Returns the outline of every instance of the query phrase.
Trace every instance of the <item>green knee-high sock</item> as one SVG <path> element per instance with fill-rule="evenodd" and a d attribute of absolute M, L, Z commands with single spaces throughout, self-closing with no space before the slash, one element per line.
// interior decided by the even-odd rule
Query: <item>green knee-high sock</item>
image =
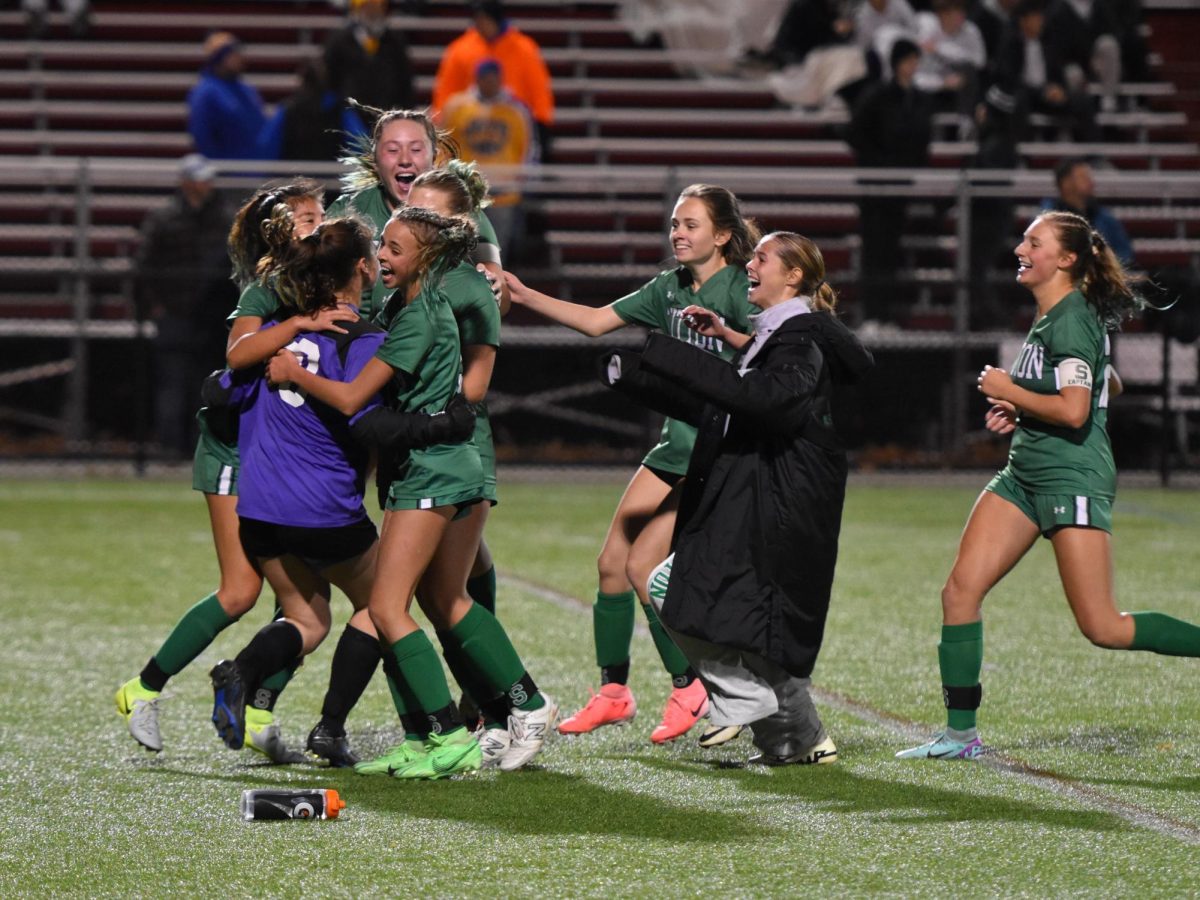
<path fill-rule="evenodd" d="M 391 644 L 389 651 L 395 658 L 404 683 L 406 682 L 419 706 L 429 716 L 437 716 L 453 706 L 440 659 L 424 631 L 418 630 Z"/>
<path fill-rule="evenodd" d="M 545 704 L 545 700 L 530 679 L 521 660 L 503 627 L 493 615 L 477 604 L 472 604 L 470 610 L 449 632 L 450 637 L 456 642 L 471 665 L 496 693 L 506 695 L 513 704 L 523 710 L 541 709 Z"/>
<path fill-rule="evenodd" d="M 627 665 L 630 655 L 635 616 L 636 594 L 631 590 L 617 594 L 598 593 L 593 609 L 594 638 L 597 664 L 601 669 L 625 666 L 625 677 L 612 679 L 623 684 L 627 679 Z"/>
<path fill-rule="evenodd" d="M 407 740 L 424 740 L 429 734 L 428 723 L 418 701 L 403 677 L 394 655 L 382 648 L 382 664 L 393 703 L 404 729 Z"/>
<path fill-rule="evenodd" d="M 681 679 L 687 679 L 686 683 L 676 686 L 686 686 L 694 677 L 687 659 L 668 634 L 657 613 L 651 604 L 643 604 L 642 608 L 646 616 L 650 632 L 664 667 L 676 683 Z"/>
<path fill-rule="evenodd" d="M 940 672 L 947 704 L 947 726 L 957 731 L 966 731 L 976 727 L 977 697 L 973 701 L 952 701 L 949 688 L 975 688 L 979 683 L 983 654 L 983 621 L 960 625 L 943 625 L 938 650 Z M 976 708 L 958 708 L 960 702 L 968 705 L 973 702 Z"/>
<path fill-rule="evenodd" d="M 437 636 L 442 647 L 442 654 L 447 666 L 463 691 L 478 705 L 482 704 L 500 695 L 500 692 L 492 688 L 488 681 L 478 670 L 463 648 L 454 631 L 436 631 Z"/>
<path fill-rule="evenodd" d="M 211 644 L 217 634 L 237 620 L 229 616 L 221 606 L 215 592 L 198 602 L 184 614 L 154 656 L 151 662 L 167 677 L 177 674 Z M 161 686 L 155 687 L 151 685 L 151 689 L 162 690 Z"/>
<path fill-rule="evenodd" d="M 480 575 L 469 578 L 466 585 L 467 594 L 477 604 L 481 606 L 494 615 L 496 610 L 496 571 L 493 565 L 489 570 Z"/>
<path fill-rule="evenodd" d="M 1133 640 L 1129 649 L 1150 651 L 1165 655 L 1189 657 L 1200 657 L 1200 627 L 1190 623 L 1156 611 L 1141 611 L 1130 614 L 1134 621 L 1135 630 Z"/>

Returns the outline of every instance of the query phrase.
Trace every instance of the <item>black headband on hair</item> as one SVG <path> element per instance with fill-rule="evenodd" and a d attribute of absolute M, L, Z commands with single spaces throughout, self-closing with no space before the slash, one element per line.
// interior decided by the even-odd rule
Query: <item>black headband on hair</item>
<path fill-rule="evenodd" d="M 1097 230 L 1091 230 L 1090 243 L 1093 253 L 1103 251 L 1107 245 L 1102 235 Z"/>
<path fill-rule="evenodd" d="M 258 213 L 260 218 L 266 218 L 272 213 L 274 206 L 283 200 L 280 190 L 276 189 L 267 194 L 258 204 Z"/>

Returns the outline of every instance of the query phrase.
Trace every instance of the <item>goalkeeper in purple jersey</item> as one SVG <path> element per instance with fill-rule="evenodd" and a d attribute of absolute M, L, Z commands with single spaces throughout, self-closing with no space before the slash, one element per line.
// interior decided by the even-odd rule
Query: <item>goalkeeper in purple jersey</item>
<path fill-rule="evenodd" d="M 365 609 L 374 577 L 377 535 L 362 502 L 369 455 L 363 444 L 409 445 L 469 438 L 474 414 L 467 410 L 456 428 L 454 416 L 402 416 L 383 409 L 377 395 L 349 418 L 295 389 L 269 389 L 259 374 L 241 375 L 227 372 L 207 385 L 206 401 L 222 401 L 240 412 L 238 436 L 242 467 L 238 513 L 242 548 L 274 588 L 284 615 L 261 630 L 234 660 L 221 662 L 212 672 L 215 697 L 213 721 L 226 744 L 237 750 L 245 739 L 245 703 L 268 675 L 302 658 L 319 645 L 330 629 L 330 584 L 343 589 L 356 609 L 336 656 L 326 718 L 337 720 L 339 708 L 350 709 L 381 657 L 375 630 Z M 367 225 L 354 219 L 334 219 L 301 240 L 279 261 L 276 283 L 284 302 L 306 314 L 355 298 L 375 277 L 373 245 Z M 340 330 L 299 334 L 287 347 L 306 369 L 337 381 L 352 380 L 383 343 L 384 331 L 357 320 Z M 345 756 L 344 715 L 336 728 Z M 342 696 L 346 684 L 357 689 L 347 703 Z"/>

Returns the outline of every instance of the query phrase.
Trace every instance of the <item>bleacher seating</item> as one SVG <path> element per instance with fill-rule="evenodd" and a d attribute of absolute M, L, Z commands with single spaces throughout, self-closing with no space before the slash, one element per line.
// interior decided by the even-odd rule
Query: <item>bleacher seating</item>
<path fill-rule="evenodd" d="M 852 166 L 852 156 L 841 135 L 847 112 L 780 109 L 760 80 L 686 76 L 687 53 L 639 46 L 618 18 L 616 0 L 514 0 L 509 6 L 518 25 L 541 42 L 554 79 L 558 107 L 554 162 L 560 166 L 611 169 L 614 188 L 634 169 L 675 167 L 719 183 L 755 167 L 777 172 L 775 189 L 750 195 L 747 209 L 770 227 L 791 227 L 817 237 L 839 278 L 854 281 L 857 263 L 855 187 L 825 194 L 811 187 L 790 198 L 786 186 L 803 179 L 821 185 L 828 171 Z M 66 18 L 52 12 L 50 40 L 26 41 L 20 12 L 0 13 L 0 154 L 10 157 L 178 158 L 188 151 L 185 97 L 196 76 L 202 39 L 216 21 L 245 40 L 248 77 L 272 104 L 295 89 L 298 61 L 317 53 L 322 38 L 342 21 L 325 3 L 278 0 L 235 4 L 214 0 L 146 5 L 116 0 L 95 3 L 92 40 L 66 40 Z M 540 287 L 591 302 L 602 302 L 646 278 L 668 254 L 662 234 L 668 201 L 652 191 L 625 197 L 575 193 L 570 174 L 555 174 L 529 195 L 545 223 L 545 254 L 526 263 Z M 2 269 L 14 276 L 0 291 L 0 314 L 48 314 L 71 307 L 70 278 L 79 272 L 74 188 L 69 180 L 58 186 L 0 183 Z M 1128 173 L 1194 170 L 1200 152 L 1185 114 L 1172 106 L 1173 85 L 1158 81 L 1121 86 L 1122 95 L 1138 100 L 1136 109 L 1099 115 L 1109 142 L 1090 146 L 1032 140 L 1019 148 L 1029 167 L 1045 170 L 1067 154 L 1097 153 Z M 94 288 L 102 314 L 119 315 L 140 219 L 169 193 L 169 181 L 158 178 L 152 186 L 111 188 L 91 196 L 86 243 L 89 271 L 104 275 Z M 1200 260 L 1200 216 L 1195 201 L 1169 207 L 1145 196 L 1117 208 L 1134 234 L 1139 259 L 1146 265 Z M 899 280 L 926 283 L 920 302 L 955 283 L 958 247 L 951 201 L 930 208 L 919 230 L 905 237 L 906 267 Z M 462 3 L 434 0 L 421 18 L 396 17 L 410 38 L 419 94 L 427 97 L 441 48 L 465 26 Z M 968 163 L 976 148 L 971 141 L 936 140 L 932 165 L 951 173 Z M 956 134 L 956 118 L 943 115 L 938 132 Z M 1029 214 L 1028 205 L 1018 205 L 1014 227 Z"/>

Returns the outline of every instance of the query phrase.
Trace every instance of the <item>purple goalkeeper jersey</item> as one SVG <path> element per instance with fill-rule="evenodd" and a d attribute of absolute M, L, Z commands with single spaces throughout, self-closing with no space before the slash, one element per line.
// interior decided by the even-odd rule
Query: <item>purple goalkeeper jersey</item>
<path fill-rule="evenodd" d="M 290 385 L 272 389 L 262 376 L 234 386 L 232 402 L 241 408 L 238 443 L 241 457 L 237 511 L 240 516 L 288 526 L 329 528 L 353 524 L 367 517 L 363 499 L 368 452 L 350 436 L 350 423 L 381 403 L 377 394 L 351 419 Z M 327 379 L 350 383 L 375 354 L 387 333 L 361 321 L 348 326 L 348 333 L 302 333 L 285 348 L 297 354 L 302 367 Z"/>

